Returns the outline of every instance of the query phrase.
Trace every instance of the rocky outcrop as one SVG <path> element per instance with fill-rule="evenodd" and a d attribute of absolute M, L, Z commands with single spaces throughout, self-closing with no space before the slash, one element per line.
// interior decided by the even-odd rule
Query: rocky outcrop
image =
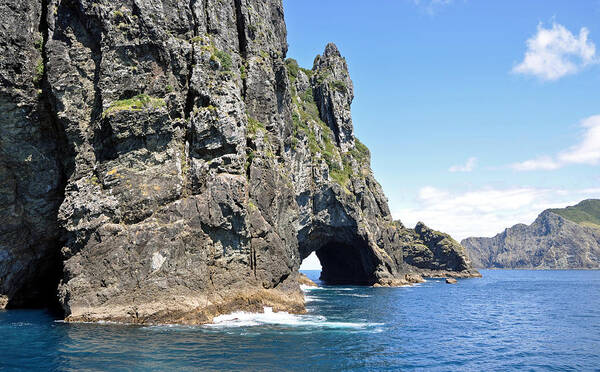
<path fill-rule="evenodd" d="M 590 221 L 582 220 L 580 224 L 556 214 L 566 210 L 546 210 L 530 225 L 518 224 L 491 238 L 469 238 L 462 241 L 462 245 L 466 247 L 475 267 L 486 268 L 554 269 L 600 269 L 600 229 L 590 226 Z"/>
<path fill-rule="evenodd" d="M 322 280 L 334 284 L 388 285 L 419 280 L 419 274 L 470 276 L 476 273 L 458 252 L 459 248 L 428 233 L 425 227 L 413 231 L 393 222 L 382 189 L 371 174 L 369 150 L 354 137 L 350 109 L 354 93 L 345 61 L 333 43 L 316 59 L 312 70 L 301 69 L 293 60 L 286 60 L 287 45 L 281 0 L 124 1 L 51 0 L 42 2 L 26 0 L 19 6 L 2 6 L 2 69 L 0 140 L 0 213 L 6 223 L 0 227 L 0 294 L 8 306 L 29 306 L 43 295 L 57 298 L 68 321 L 116 321 L 138 323 L 206 323 L 217 315 L 237 310 L 259 311 L 265 306 L 293 312 L 305 311 L 298 270 L 302 259 L 316 251 L 323 267 Z M 416 258 L 422 243 L 432 255 L 420 263 Z"/>
<path fill-rule="evenodd" d="M 318 285 L 304 274 L 302 272 L 298 277 L 298 283 L 301 285 L 311 287 L 318 287 Z"/>
<path fill-rule="evenodd" d="M 457 278 L 478 277 L 482 276 L 473 267 L 471 262 L 465 250 L 461 245 L 448 235 L 431 229 L 419 222 L 414 229 L 402 229 L 398 239 L 403 249 L 404 259 L 411 271 L 427 277 L 448 277 Z"/>

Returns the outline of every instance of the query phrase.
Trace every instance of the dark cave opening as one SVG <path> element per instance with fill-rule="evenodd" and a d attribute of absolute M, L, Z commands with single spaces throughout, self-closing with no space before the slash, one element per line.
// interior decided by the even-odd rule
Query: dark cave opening
<path fill-rule="evenodd" d="M 373 277 L 374 269 L 374 265 L 373 254 L 370 248 L 363 241 L 359 240 L 351 243 L 351 244 L 334 241 L 327 242 L 316 249 L 311 249 L 304 252 L 303 259 L 308 259 L 312 264 L 311 270 L 314 269 L 315 260 L 310 256 L 313 251 L 321 264 L 321 271 L 319 279 L 326 285 L 371 285 L 375 282 Z"/>
<path fill-rule="evenodd" d="M 334 285 L 367 285 L 371 284 L 371 280 L 368 268 L 370 260 L 365 255 L 365 250 L 353 245 L 347 245 L 333 242 L 325 245 L 315 252 L 321 263 L 322 267 L 320 279 L 327 284 Z"/>
<path fill-rule="evenodd" d="M 62 318 L 64 310 L 59 302 L 57 294 L 57 289 L 60 281 L 63 276 L 63 265 L 59 249 L 52 250 L 54 253 L 39 259 L 38 263 L 30 265 L 35 272 L 30 275 L 30 279 L 12 295 L 6 307 L 8 309 L 45 309 L 50 313 L 57 318 Z"/>

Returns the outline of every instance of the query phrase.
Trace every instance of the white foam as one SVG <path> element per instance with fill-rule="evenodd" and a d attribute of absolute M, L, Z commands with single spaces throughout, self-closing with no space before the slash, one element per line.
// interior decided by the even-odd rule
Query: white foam
<path fill-rule="evenodd" d="M 284 312 L 275 312 L 269 307 L 265 307 L 263 313 L 259 313 L 237 312 L 225 315 L 218 316 L 213 319 L 213 324 L 206 325 L 206 327 L 216 328 L 245 327 L 271 325 L 276 325 L 292 327 L 327 328 L 328 329 L 365 329 L 380 326 L 380 323 L 354 322 L 342 322 L 328 321 L 324 316 L 310 315 L 297 315 Z"/>
<path fill-rule="evenodd" d="M 321 287 L 316 287 L 301 285 L 301 289 L 305 292 L 318 291 L 326 290 L 329 288 Z"/>
<path fill-rule="evenodd" d="M 305 302 L 323 302 L 323 300 L 309 295 L 305 295 L 304 298 L 305 298 Z"/>
<path fill-rule="evenodd" d="M 304 285 L 300 285 L 301 289 L 306 292 L 307 291 L 317 291 L 315 290 L 324 291 L 353 291 L 357 288 L 336 287 L 317 287 Z"/>
<path fill-rule="evenodd" d="M 354 297 L 367 298 L 372 297 L 371 295 L 361 294 L 350 294 L 348 295 Z"/>

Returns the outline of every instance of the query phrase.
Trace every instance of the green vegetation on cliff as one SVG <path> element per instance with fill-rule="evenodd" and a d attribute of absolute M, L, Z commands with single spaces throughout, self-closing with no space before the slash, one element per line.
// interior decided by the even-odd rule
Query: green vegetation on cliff
<path fill-rule="evenodd" d="M 43 78 L 44 72 L 44 64 L 42 59 L 41 58 L 37 61 L 35 69 L 34 81 L 34 85 L 38 86 L 40 85 Z"/>
<path fill-rule="evenodd" d="M 103 116 L 108 116 L 114 113 L 121 111 L 142 111 L 143 109 L 150 108 L 154 109 L 163 107 L 167 106 L 165 100 L 161 98 L 152 97 L 148 95 L 144 94 L 140 94 L 131 98 L 117 101 L 113 102 L 108 109 L 104 112 Z"/>
<path fill-rule="evenodd" d="M 346 186 L 354 172 L 353 159 L 362 167 L 368 165 L 370 157 L 368 148 L 357 139 L 355 139 L 355 146 L 346 153 L 341 153 L 335 143 L 335 138 L 332 130 L 321 118 L 314 96 L 313 90 L 309 87 L 301 93 L 297 91 L 295 84 L 301 71 L 310 77 L 314 72 L 300 67 L 295 59 L 286 59 L 286 66 L 289 79 L 291 83 L 292 100 L 296 109 L 292 114 L 294 126 L 293 131 L 292 148 L 296 147 L 299 139 L 305 136 L 308 140 L 308 146 L 313 156 L 320 154 L 330 170 L 330 176 L 334 181 L 342 186 Z M 343 91 L 347 88 L 343 82 L 335 82 L 335 89 Z"/>
<path fill-rule="evenodd" d="M 585 200 L 576 205 L 560 209 L 550 209 L 550 212 L 554 213 L 564 218 L 581 225 L 597 228 L 600 228 L 600 199 L 590 199 L 589 200 Z"/>
<path fill-rule="evenodd" d="M 258 131 L 265 131 L 266 129 L 265 125 L 261 122 L 254 118 L 248 115 L 247 114 L 248 126 L 247 132 L 249 137 L 252 138 L 255 136 Z"/>
<path fill-rule="evenodd" d="M 216 50 L 215 53 L 216 58 L 220 61 L 221 67 L 223 71 L 231 71 L 232 67 L 232 60 L 231 55 L 225 52 L 220 50 Z"/>
<path fill-rule="evenodd" d="M 312 76 L 313 72 L 312 70 L 306 69 L 299 66 L 297 61 L 295 59 L 289 58 L 285 60 L 285 62 L 288 73 L 288 76 L 290 80 L 293 84 L 295 82 L 298 76 L 298 71 L 303 71 L 309 78 Z"/>

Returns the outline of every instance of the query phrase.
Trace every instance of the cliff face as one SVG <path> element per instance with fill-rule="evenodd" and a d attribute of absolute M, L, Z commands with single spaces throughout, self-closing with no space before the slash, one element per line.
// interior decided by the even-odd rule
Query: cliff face
<path fill-rule="evenodd" d="M 561 216 L 551 210 L 544 211 L 530 226 L 519 224 L 510 228 L 492 238 L 472 238 L 464 239 L 461 243 L 467 250 L 475 267 L 484 268 L 574 269 L 600 269 L 600 229 L 576 223 Z"/>
<path fill-rule="evenodd" d="M 350 109 L 354 92 L 345 61 L 333 43 L 329 45 L 310 70 L 300 69 L 293 60 L 286 60 L 286 31 L 281 0 L 106 1 L 68 0 L 43 2 L 27 0 L 20 5 L 0 5 L 2 15 L 0 68 L 2 83 L 0 97 L 0 214 L 6 223 L 0 226 L 0 306 L 29 306 L 45 296 L 58 299 L 68 321 L 96 321 L 204 323 L 216 315 L 236 310 L 262 310 L 263 305 L 300 313 L 305 306 L 297 280 L 301 260 L 315 250 L 323 266 L 322 278 L 331 283 L 398 285 L 414 280 L 410 273 L 448 272 L 465 276 L 477 275 L 468 262 L 456 255 L 459 245 L 446 244 L 392 222 L 385 195 L 371 174 L 369 150 L 354 137 Z M 402 253 L 415 244 L 435 252 L 423 262 L 405 261 Z"/>
<path fill-rule="evenodd" d="M 43 53 L 43 34 L 40 30 L 42 7 L 41 2 L 26 1 L 13 4 L 6 2 L 0 4 L 0 67 L 0 309 L 10 301 L 12 306 L 41 305 L 53 296 L 57 283 L 44 280 L 48 275 L 56 277 L 56 271 L 60 270 L 57 213 L 62 197 L 64 179 L 59 155 L 61 143 L 53 118 L 49 113 L 46 100 L 42 99 Z"/>
<path fill-rule="evenodd" d="M 421 222 L 419 222 L 414 229 L 403 229 L 399 241 L 403 248 L 404 258 L 408 268 L 413 271 L 424 276 L 435 277 L 452 277 L 456 278 L 467 277 L 477 277 L 481 276 L 473 267 L 465 249 L 449 235 L 430 229 Z"/>

